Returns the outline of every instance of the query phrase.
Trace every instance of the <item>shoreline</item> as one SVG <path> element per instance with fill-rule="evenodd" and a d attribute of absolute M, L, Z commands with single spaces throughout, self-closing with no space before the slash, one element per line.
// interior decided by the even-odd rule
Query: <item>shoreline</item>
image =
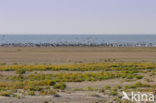
<path fill-rule="evenodd" d="M 2 43 L 1 45 L 0 43 L 0 47 L 156 47 L 156 45 L 151 43 L 133 43 L 135 44 L 131 43 L 99 43 L 101 44 L 93 43 Z"/>

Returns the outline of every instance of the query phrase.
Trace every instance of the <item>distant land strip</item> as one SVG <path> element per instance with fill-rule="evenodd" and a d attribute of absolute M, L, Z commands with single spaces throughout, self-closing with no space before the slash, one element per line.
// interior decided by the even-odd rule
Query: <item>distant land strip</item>
<path fill-rule="evenodd" d="M 0 47 L 54 47 L 65 46 L 69 46 L 74 47 L 81 46 L 79 47 L 84 46 L 85 48 L 85 46 L 89 47 L 87 46 L 92 47 L 102 46 L 105 47 L 156 47 L 156 45 L 151 43 L 121 43 L 123 44 L 119 43 L 99 43 L 101 44 L 93 43 L 2 43 L 1 45 L 0 43 Z"/>

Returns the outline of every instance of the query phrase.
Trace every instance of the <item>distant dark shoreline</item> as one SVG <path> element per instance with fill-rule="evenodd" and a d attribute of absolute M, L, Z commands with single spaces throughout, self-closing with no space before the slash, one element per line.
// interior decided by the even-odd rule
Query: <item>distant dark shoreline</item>
<path fill-rule="evenodd" d="M 93 43 L 84 44 L 82 43 L 76 44 L 72 43 L 74 44 L 62 43 L 2 43 L 4 44 L 0 44 L 0 47 L 63 47 L 61 46 L 66 47 L 98 47 L 98 46 L 102 47 L 100 46 L 105 47 L 156 47 L 156 45 L 154 45 L 151 43 L 138 43 L 134 44 L 128 43 L 123 44 L 115 43 L 103 43 L 99 44 Z"/>

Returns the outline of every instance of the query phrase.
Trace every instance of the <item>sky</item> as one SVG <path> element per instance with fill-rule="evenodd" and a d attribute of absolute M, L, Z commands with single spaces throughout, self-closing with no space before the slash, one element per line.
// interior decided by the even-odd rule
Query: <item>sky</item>
<path fill-rule="evenodd" d="M 0 34 L 156 34 L 156 0 L 0 0 Z"/>

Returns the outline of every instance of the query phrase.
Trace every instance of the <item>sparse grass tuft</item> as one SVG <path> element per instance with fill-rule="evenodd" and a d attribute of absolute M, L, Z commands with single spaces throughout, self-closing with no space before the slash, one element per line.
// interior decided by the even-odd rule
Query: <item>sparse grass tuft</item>
<path fill-rule="evenodd" d="M 26 72 L 27 71 L 23 69 L 20 69 L 16 70 L 16 73 L 19 74 L 25 74 Z"/>

